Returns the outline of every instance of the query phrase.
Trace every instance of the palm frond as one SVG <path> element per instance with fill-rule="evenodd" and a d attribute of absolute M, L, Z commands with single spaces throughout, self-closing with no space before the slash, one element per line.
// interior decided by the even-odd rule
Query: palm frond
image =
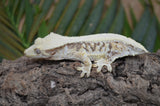
<path fill-rule="evenodd" d="M 80 30 L 79 34 L 77 35 L 85 35 L 89 34 L 94 33 L 94 31 L 96 28 L 101 17 L 103 9 L 104 4 L 104 0 L 99 0 L 96 4 L 87 18 L 85 22 L 85 23 Z"/>
<path fill-rule="evenodd" d="M 96 33 L 105 33 L 109 31 L 109 29 L 113 22 L 116 15 L 116 13 L 118 5 L 118 1 L 117 0 L 113 0 L 111 4 L 111 5 L 104 14 L 104 17 L 101 19 L 99 24 L 97 28 L 96 29 Z"/>
<path fill-rule="evenodd" d="M 117 0 L 112 0 L 110 5 L 105 4 L 106 0 L 45 0 L 47 1 L 41 0 L 1 0 L 0 3 L 0 59 L 4 58 L 9 59 L 15 59 L 23 55 L 24 49 L 30 46 L 37 37 L 42 37 L 46 36 L 49 32 L 54 31 L 54 32 L 68 36 L 76 36 L 97 33 L 105 33 L 109 32 L 122 34 L 126 36 L 131 37 L 137 41 L 141 43 L 150 51 L 156 51 L 160 46 L 160 25 L 158 21 L 157 15 L 154 10 L 155 9 L 152 3 L 148 4 L 149 3 L 143 0 L 139 0 L 139 1 L 144 9 L 144 11 L 139 21 L 136 19 L 136 15 L 133 11 L 134 8 L 129 8 L 131 19 L 129 20 L 126 12 L 121 2 Z M 152 2 L 151 0 L 148 2 Z"/>
<path fill-rule="evenodd" d="M 77 11 L 75 15 L 76 16 L 74 16 L 72 21 L 67 29 L 67 32 L 66 30 L 65 35 L 73 36 L 77 36 L 77 35 L 85 20 L 87 16 L 88 15 L 93 3 L 93 0 L 86 0 L 82 5 Z"/>
<path fill-rule="evenodd" d="M 124 18 L 125 14 L 124 13 L 124 9 L 122 5 L 121 5 L 118 10 L 118 12 L 113 22 L 113 24 L 112 24 L 110 29 L 109 30 L 110 33 L 116 33 L 121 34 L 123 29 L 124 22 Z"/>

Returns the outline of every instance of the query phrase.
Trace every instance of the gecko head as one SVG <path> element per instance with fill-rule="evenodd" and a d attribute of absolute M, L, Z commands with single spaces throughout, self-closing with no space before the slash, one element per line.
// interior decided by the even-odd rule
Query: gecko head
<path fill-rule="evenodd" d="M 67 40 L 66 41 L 66 37 L 64 37 L 58 34 L 52 33 L 50 33 L 50 34 L 43 38 L 37 38 L 34 43 L 34 44 L 24 51 L 24 53 L 27 57 L 36 58 L 49 58 L 51 55 L 50 51 L 49 53 L 45 51 L 52 49 L 50 50 L 54 50 L 56 48 L 60 47 L 65 44 Z M 56 55 L 58 55 L 56 52 L 54 55 L 56 58 Z"/>
<path fill-rule="evenodd" d="M 24 51 L 25 56 L 35 58 L 45 58 L 49 57 L 49 54 L 45 53 L 45 48 L 44 50 L 42 46 L 44 45 L 43 38 L 37 38 L 34 43 L 34 44 Z"/>

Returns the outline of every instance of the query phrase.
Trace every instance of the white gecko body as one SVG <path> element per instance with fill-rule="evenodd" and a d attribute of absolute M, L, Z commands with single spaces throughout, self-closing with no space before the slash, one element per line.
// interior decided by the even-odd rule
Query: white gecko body
<path fill-rule="evenodd" d="M 130 38 L 121 35 L 109 33 L 98 34 L 82 36 L 78 37 L 68 37 L 53 33 L 50 33 L 50 34 L 43 38 L 37 38 L 32 46 L 25 50 L 25 55 L 29 57 L 36 58 L 42 58 L 50 60 L 59 60 L 66 59 L 73 60 L 77 60 L 82 62 L 81 67 L 77 67 L 76 69 L 82 71 L 81 76 L 82 77 L 86 74 L 87 74 L 87 78 L 90 74 L 91 68 L 94 67 L 98 67 L 96 72 L 100 72 L 103 66 L 107 66 L 108 71 L 112 71 L 111 63 L 116 59 L 121 57 L 128 56 L 132 56 L 143 53 L 148 52 L 141 44 L 137 42 Z M 94 64 L 91 63 L 93 62 Z"/>

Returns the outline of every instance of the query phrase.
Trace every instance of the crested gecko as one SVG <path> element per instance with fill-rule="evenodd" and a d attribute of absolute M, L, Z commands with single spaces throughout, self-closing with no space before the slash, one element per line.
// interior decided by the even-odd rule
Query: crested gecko
<path fill-rule="evenodd" d="M 51 32 L 50 34 L 43 38 L 37 38 L 34 43 L 34 44 L 24 51 L 24 54 L 29 57 L 34 58 L 43 58 L 49 60 L 60 60 L 64 59 L 75 60 L 81 61 L 81 67 L 76 67 L 76 69 L 82 71 L 80 77 L 82 77 L 86 74 L 88 78 L 90 76 L 91 68 L 93 67 L 97 67 L 97 72 L 100 72 L 103 66 L 107 66 L 108 71 L 111 72 L 112 68 L 111 63 L 115 61 L 118 58 L 126 56 L 132 56 L 148 52 L 141 44 L 137 42 L 130 38 L 128 38 L 122 35 L 110 33 L 106 33 L 89 35 L 77 37 L 70 37 L 64 36 Z"/>

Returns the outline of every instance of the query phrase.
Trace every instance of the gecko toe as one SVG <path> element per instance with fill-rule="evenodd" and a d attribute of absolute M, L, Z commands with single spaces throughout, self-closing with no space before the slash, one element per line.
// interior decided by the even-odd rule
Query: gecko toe
<path fill-rule="evenodd" d="M 85 73 L 84 74 L 83 70 L 80 76 L 81 78 L 84 77 Z"/>
<path fill-rule="evenodd" d="M 87 77 L 91 76 L 90 75 L 90 72 L 87 72 Z"/>
<path fill-rule="evenodd" d="M 96 64 L 98 65 L 97 72 L 98 73 L 102 70 L 103 66 L 106 66 L 108 71 L 111 72 L 112 72 L 112 68 L 111 64 L 107 64 L 106 63 L 102 64 Z"/>
<path fill-rule="evenodd" d="M 101 71 L 102 67 L 103 66 L 98 66 L 97 70 L 97 74 L 98 73 Z"/>
<path fill-rule="evenodd" d="M 97 67 L 99 65 L 95 64 L 92 64 L 92 67 Z"/>
<path fill-rule="evenodd" d="M 82 67 L 76 67 L 76 70 L 81 71 L 82 69 Z"/>
<path fill-rule="evenodd" d="M 106 65 L 109 72 L 112 72 L 112 66 L 109 64 Z"/>
<path fill-rule="evenodd" d="M 90 75 L 91 66 L 92 65 L 86 66 L 83 64 L 82 63 L 80 67 L 76 67 L 76 70 L 81 71 L 82 71 L 80 76 L 81 78 L 85 76 L 86 73 L 87 77 L 91 76 Z"/>

